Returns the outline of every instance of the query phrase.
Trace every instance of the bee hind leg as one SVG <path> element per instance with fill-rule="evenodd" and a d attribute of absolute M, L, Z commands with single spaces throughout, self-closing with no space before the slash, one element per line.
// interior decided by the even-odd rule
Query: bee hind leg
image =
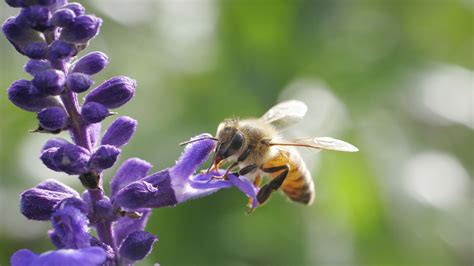
<path fill-rule="evenodd" d="M 260 205 L 264 203 L 268 200 L 272 193 L 280 188 L 287 176 L 289 172 L 289 169 L 288 165 L 282 165 L 284 166 L 280 166 L 269 168 L 263 168 L 262 170 L 268 173 L 279 172 L 277 171 L 282 171 L 277 177 L 268 183 L 263 186 L 260 190 L 257 195 L 257 199 Z"/>

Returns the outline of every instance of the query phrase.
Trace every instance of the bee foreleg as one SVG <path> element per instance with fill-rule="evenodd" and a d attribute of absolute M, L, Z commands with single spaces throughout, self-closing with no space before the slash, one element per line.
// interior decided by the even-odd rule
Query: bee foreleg
<path fill-rule="evenodd" d="M 235 162 L 233 163 L 227 168 L 225 173 L 221 176 L 214 176 L 211 178 L 216 179 L 227 179 L 227 176 L 231 170 L 233 168 L 237 166 L 238 166 L 238 162 Z"/>
<path fill-rule="evenodd" d="M 265 168 L 261 170 L 268 172 L 273 172 L 282 171 L 277 177 L 268 183 L 263 186 L 259 191 L 257 195 L 257 199 L 259 203 L 259 204 L 263 204 L 269 198 L 272 193 L 280 188 L 283 183 L 289 172 L 289 168 L 287 164 L 282 166 L 275 167 L 269 168 Z"/>

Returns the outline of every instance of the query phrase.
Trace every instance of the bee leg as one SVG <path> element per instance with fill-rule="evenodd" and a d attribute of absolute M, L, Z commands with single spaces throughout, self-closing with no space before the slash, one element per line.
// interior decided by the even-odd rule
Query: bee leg
<path fill-rule="evenodd" d="M 231 170 L 233 168 L 237 166 L 238 166 L 238 162 L 235 162 L 233 163 L 227 168 L 225 173 L 223 175 L 219 176 L 214 176 L 211 178 L 216 179 L 227 179 L 227 176 L 228 174 Z"/>
<path fill-rule="evenodd" d="M 255 209 L 254 207 L 253 209 L 253 197 L 248 197 L 248 201 L 246 211 L 247 214 L 251 214 Z M 259 175 L 257 175 L 253 183 L 255 187 L 260 187 L 261 183 L 261 176 Z"/>
<path fill-rule="evenodd" d="M 263 168 L 262 170 L 269 173 L 275 172 L 282 171 L 277 177 L 265 185 L 261 188 L 257 195 L 257 199 L 259 203 L 260 204 L 264 204 L 262 203 L 266 202 L 273 192 L 279 189 L 283 183 L 289 172 L 289 168 L 287 164 L 282 166 L 275 167 L 269 168 Z"/>

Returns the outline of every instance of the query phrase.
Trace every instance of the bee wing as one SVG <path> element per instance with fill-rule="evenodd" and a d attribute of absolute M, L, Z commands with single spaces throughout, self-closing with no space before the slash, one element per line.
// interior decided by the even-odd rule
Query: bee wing
<path fill-rule="evenodd" d="M 325 150 L 329 150 L 347 152 L 357 152 L 358 148 L 347 142 L 329 137 L 318 137 L 314 138 L 306 138 L 298 139 L 290 141 L 285 141 L 278 143 L 270 143 L 270 145 L 283 146 L 287 146 L 306 147 Z"/>
<path fill-rule="evenodd" d="M 267 111 L 260 119 L 263 122 L 271 124 L 281 129 L 287 127 L 296 123 L 302 120 L 305 115 L 307 111 L 307 106 L 303 102 L 295 100 L 289 100 L 280 103 L 274 106 Z"/>

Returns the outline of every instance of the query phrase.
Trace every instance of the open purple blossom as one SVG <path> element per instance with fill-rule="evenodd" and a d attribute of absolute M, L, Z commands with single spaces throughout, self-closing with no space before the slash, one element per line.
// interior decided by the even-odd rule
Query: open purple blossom
<path fill-rule="evenodd" d="M 104 192 L 103 183 L 104 171 L 112 167 L 120 157 L 121 150 L 132 139 L 138 124 L 135 119 L 125 116 L 117 117 L 101 135 L 101 122 L 113 114 L 110 110 L 121 107 L 134 97 L 137 84 L 135 80 L 125 76 L 113 77 L 94 87 L 93 76 L 103 70 L 108 63 L 108 56 L 95 50 L 79 58 L 79 54 L 100 31 L 102 20 L 92 15 L 88 15 L 79 3 L 70 3 L 66 0 L 6 0 L 7 5 L 20 9 L 19 15 L 6 19 L 2 26 L 4 35 L 18 52 L 29 59 L 23 68 L 32 78 L 14 81 L 8 88 L 8 99 L 19 108 L 36 114 L 38 122 L 36 132 L 59 134 L 63 132 L 69 133 L 71 141 L 58 137 L 49 139 L 44 145 L 39 156 L 45 166 L 54 171 L 61 172 L 78 178 L 85 188 L 84 192 L 80 193 L 57 181 L 47 180 L 23 192 L 20 197 L 20 212 L 28 219 L 44 221 L 50 221 L 52 228 L 47 234 L 56 249 L 38 255 L 25 248 L 13 254 L 10 261 L 13 266 L 40 265 L 131 265 L 145 258 L 151 251 L 158 238 L 151 233 L 144 231 L 152 208 L 166 207 L 211 194 L 223 188 L 236 187 L 253 199 L 255 208 L 257 189 L 244 178 L 229 174 L 227 180 L 211 178 L 219 173 L 196 173 L 197 169 L 205 162 L 216 144 L 208 139 L 188 144 L 176 165 L 149 175 L 151 164 L 138 158 L 132 158 L 124 161 L 110 181 L 111 193 L 109 198 Z M 97 238 L 89 233 L 94 228 L 97 234 Z"/>

